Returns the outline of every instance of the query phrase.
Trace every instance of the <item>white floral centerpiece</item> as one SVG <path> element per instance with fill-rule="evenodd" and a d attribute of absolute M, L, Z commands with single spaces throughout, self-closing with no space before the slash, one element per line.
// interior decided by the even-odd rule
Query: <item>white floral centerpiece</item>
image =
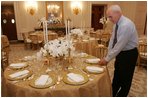
<path fill-rule="evenodd" d="M 42 27 L 43 26 L 43 22 L 47 20 L 46 19 L 45 17 L 41 17 L 43 18 L 39 19 L 37 25 L 38 23 L 39 27 Z"/>
<path fill-rule="evenodd" d="M 41 48 L 40 52 L 39 50 L 40 55 L 45 56 L 51 55 L 50 56 L 58 58 L 59 57 L 63 57 L 66 56 L 64 57 L 68 56 L 68 52 L 69 54 L 68 49 L 71 49 L 71 51 L 74 51 L 75 49 L 71 40 L 69 43 L 67 40 L 61 39 L 56 39 L 51 41 L 50 41 L 44 45 L 44 48 Z"/>
<path fill-rule="evenodd" d="M 78 29 L 75 29 L 71 30 L 71 35 L 74 35 L 83 36 L 83 34 L 82 30 Z"/>
<path fill-rule="evenodd" d="M 104 24 L 103 25 L 103 26 L 104 31 L 107 26 L 108 21 L 109 22 L 108 18 L 104 17 L 102 17 L 99 22 L 100 23 Z"/>
<path fill-rule="evenodd" d="M 84 35 L 82 31 L 83 30 L 78 29 L 74 29 L 70 31 L 72 32 L 69 34 L 77 39 L 78 37 L 82 37 Z"/>

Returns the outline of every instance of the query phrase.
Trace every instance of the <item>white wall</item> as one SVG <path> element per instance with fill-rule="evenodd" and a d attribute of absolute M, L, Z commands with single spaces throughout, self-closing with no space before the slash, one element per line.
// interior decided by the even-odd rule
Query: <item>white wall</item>
<path fill-rule="evenodd" d="M 37 13 L 36 13 L 32 16 L 28 13 L 26 11 L 25 6 L 25 2 L 23 1 L 18 1 L 14 2 L 15 15 L 17 27 L 17 32 L 18 40 L 21 40 L 22 38 L 22 36 L 21 36 L 23 32 L 26 32 L 34 30 L 34 27 L 38 26 L 37 25 L 38 19 L 39 19 L 45 16 L 46 15 L 46 11 L 45 2 L 38 2 L 38 9 Z"/>

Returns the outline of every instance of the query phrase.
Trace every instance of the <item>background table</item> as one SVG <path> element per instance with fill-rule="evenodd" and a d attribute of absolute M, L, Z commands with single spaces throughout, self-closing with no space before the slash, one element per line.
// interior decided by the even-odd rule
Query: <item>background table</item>
<path fill-rule="evenodd" d="M 87 53 L 87 54 L 95 56 L 95 47 L 96 47 L 98 43 L 96 39 L 95 41 L 95 38 L 90 38 L 89 40 L 85 40 L 79 41 L 78 40 L 74 41 L 76 50 L 79 51 Z"/>
<path fill-rule="evenodd" d="M 36 96 L 36 97 L 43 96 L 54 96 L 61 97 L 68 96 L 70 97 L 75 96 L 73 97 L 82 96 L 80 97 L 85 96 L 112 96 L 111 85 L 111 83 L 108 72 L 107 71 L 105 67 L 105 71 L 103 73 L 94 75 L 95 74 L 89 74 L 89 81 L 85 84 L 77 86 L 70 85 L 66 84 L 62 81 L 61 80 L 60 84 L 56 84 L 54 87 L 50 87 L 45 89 L 39 89 L 33 88 L 29 86 L 29 82 L 30 80 L 21 81 L 17 83 L 14 84 L 13 82 L 6 79 L 7 96 L 21 96 L 25 97 Z M 34 75 L 44 74 L 48 66 L 42 66 L 43 62 L 35 61 L 31 61 L 28 63 L 32 64 L 26 68 L 32 70 Z M 73 68 L 77 68 L 74 70 L 77 70 L 84 66 L 90 65 L 86 63 L 84 63 L 84 60 L 87 58 L 82 58 L 76 57 L 78 58 L 74 58 L 72 65 L 72 66 L 76 66 Z M 5 78 L 7 74 L 13 70 L 8 69 L 7 67 L 4 73 Z M 62 71 L 56 71 L 58 72 L 57 75 L 60 75 Z"/>
<path fill-rule="evenodd" d="M 43 32 L 34 32 L 33 34 L 32 32 L 29 36 L 29 38 L 33 41 L 31 42 L 38 41 L 44 41 L 44 36 Z M 48 35 L 48 40 L 51 41 L 49 40 L 53 40 L 57 38 L 58 38 L 58 34 L 57 33 L 49 32 Z"/>

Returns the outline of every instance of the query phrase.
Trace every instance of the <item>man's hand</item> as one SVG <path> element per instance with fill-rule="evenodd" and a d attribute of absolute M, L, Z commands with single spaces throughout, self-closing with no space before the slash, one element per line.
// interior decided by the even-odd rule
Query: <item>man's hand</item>
<path fill-rule="evenodd" d="M 107 65 L 108 62 L 104 59 L 102 59 L 99 61 L 99 65 Z"/>

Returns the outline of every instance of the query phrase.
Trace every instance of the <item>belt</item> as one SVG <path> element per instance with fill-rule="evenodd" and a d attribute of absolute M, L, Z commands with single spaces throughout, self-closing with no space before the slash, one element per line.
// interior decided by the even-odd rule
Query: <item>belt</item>
<path fill-rule="evenodd" d="M 129 50 L 121 51 L 122 52 L 129 52 L 135 50 L 137 50 L 137 47 L 134 48 Z"/>

